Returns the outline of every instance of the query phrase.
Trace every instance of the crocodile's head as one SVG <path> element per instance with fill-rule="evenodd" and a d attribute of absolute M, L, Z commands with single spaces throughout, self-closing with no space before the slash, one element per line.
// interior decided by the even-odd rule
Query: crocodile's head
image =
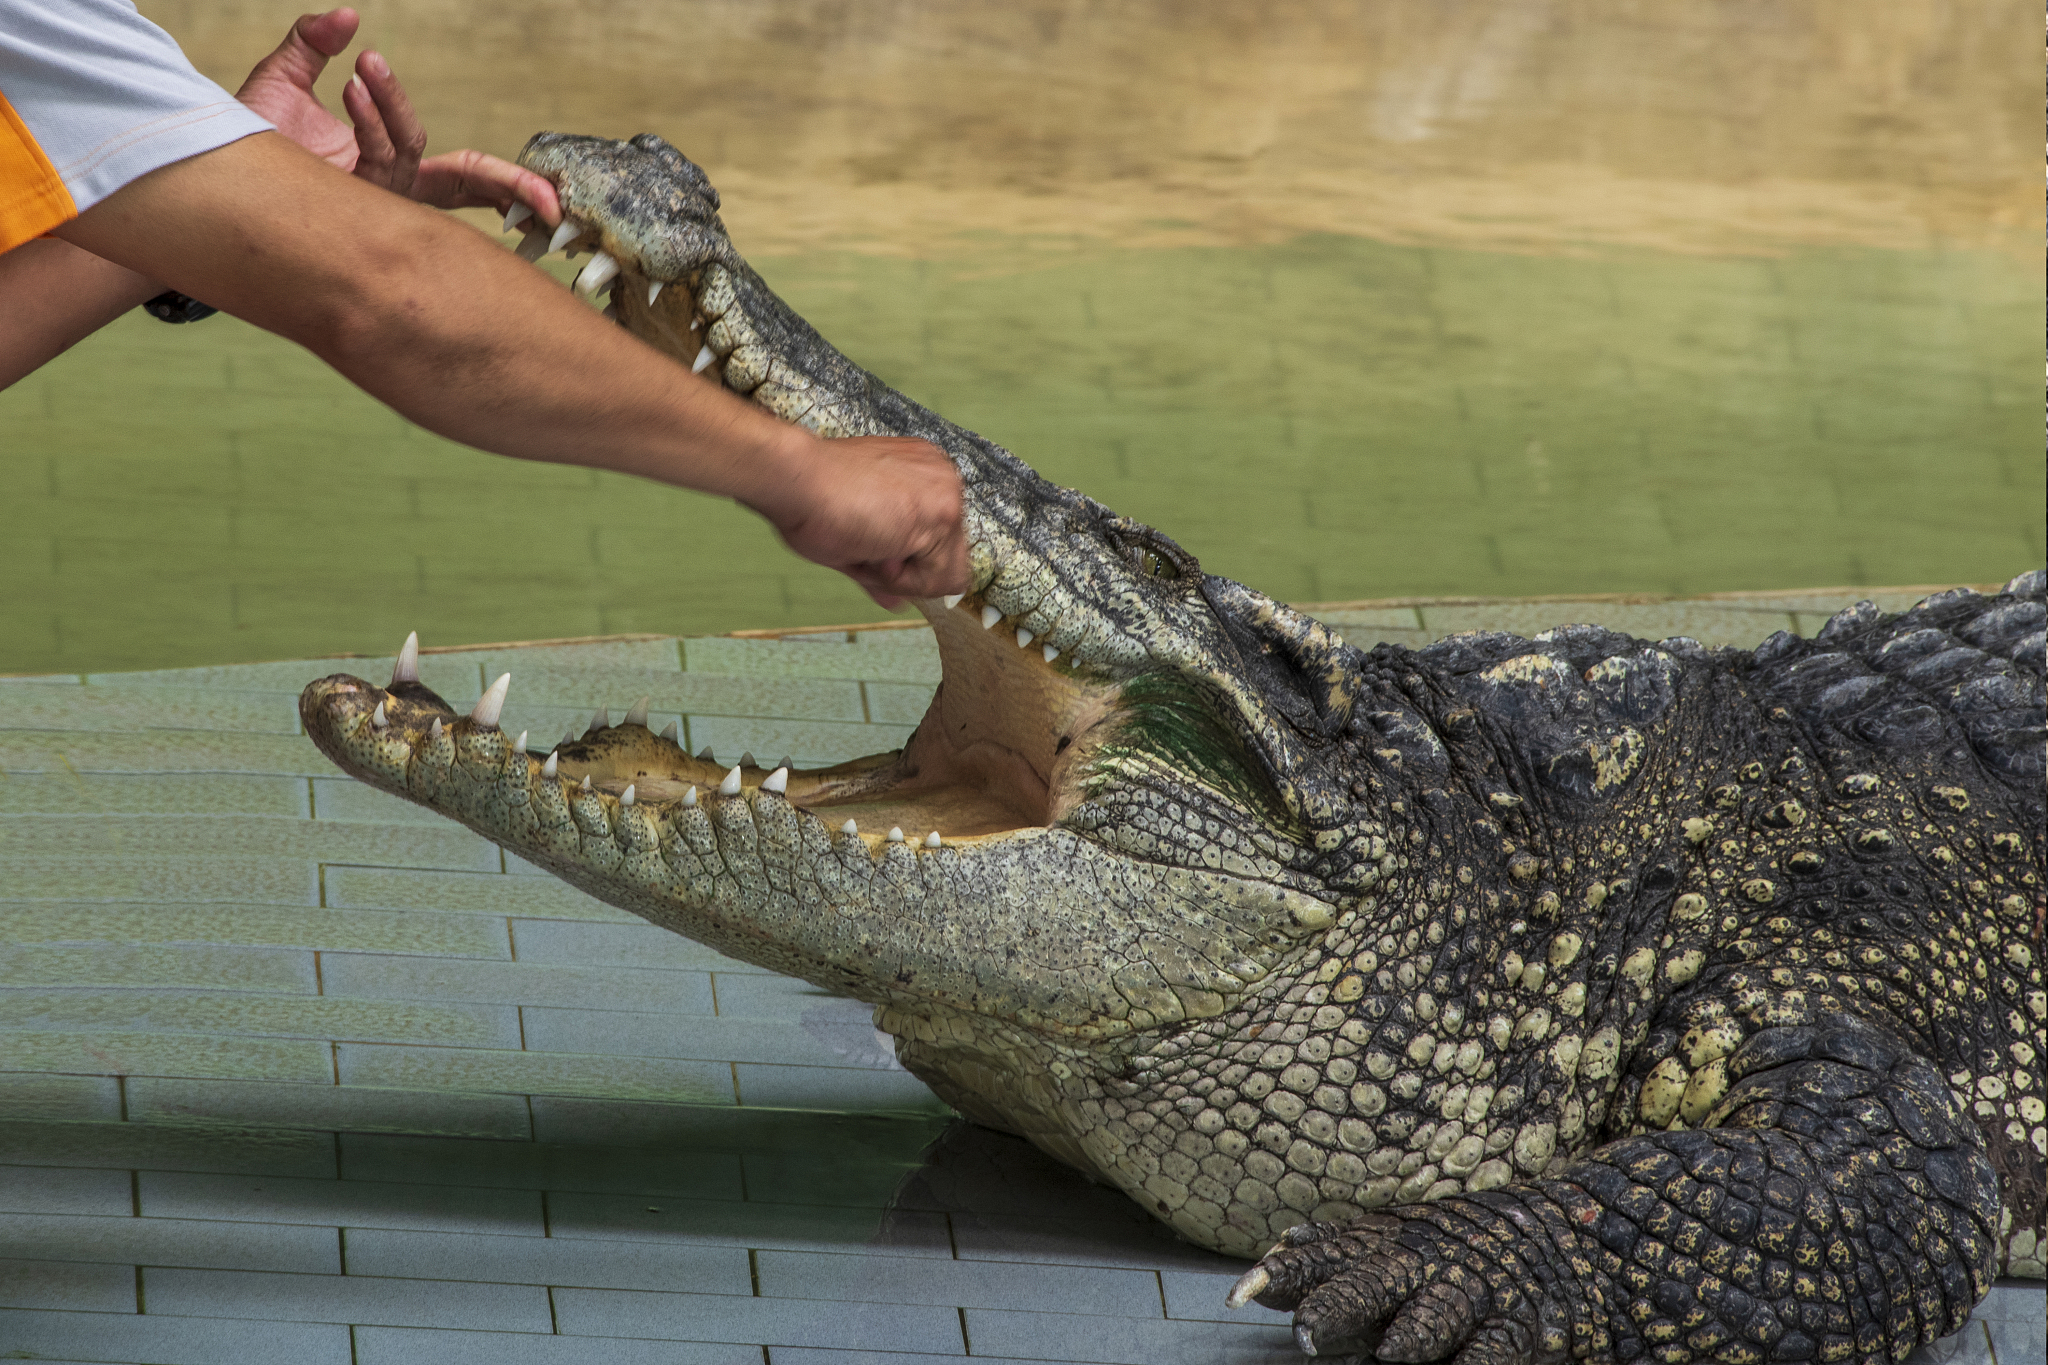
<path fill-rule="evenodd" d="M 1375 827 L 1354 811 L 1349 727 L 1360 656 L 1317 623 L 1245 587 L 1208 574 L 1174 541 L 1038 476 L 1008 453 L 921 410 L 845 362 L 778 302 L 731 251 L 701 172 L 656 138 L 623 143 L 542 135 L 523 159 L 560 183 L 565 209 L 619 270 L 608 277 L 620 322 L 686 364 L 709 352 L 712 374 L 774 409 L 832 432 L 888 431 L 931 438 L 951 452 L 965 480 L 973 575 L 964 597 L 918 603 L 936 632 L 944 680 L 905 748 L 814 771 L 723 768 L 630 717 L 550 752 L 519 750 L 496 726 L 502 686 L 462 717 L 400 669 L 390 688 L 339 675 L 311 685 L 301 703 L 309 734 L 355 776 L 447 814 L 603 899 L 736 956 L 874 1003 L 909 1064 L 970 1115 L 1027 1133 L 1078 1164 L 1093 1165 L 1069 1116 L 1083 1073 L 1110 1074 L 1143 1039 L 1233 1011 L 1262 989 L 1372 881 Z"/>

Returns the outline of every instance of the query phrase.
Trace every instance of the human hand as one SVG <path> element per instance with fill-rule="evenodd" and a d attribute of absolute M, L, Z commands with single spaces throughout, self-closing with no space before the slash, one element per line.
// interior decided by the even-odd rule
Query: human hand
<path fill-rule="evenodd" d="M 878 604 L 893 609 L 907 599 L 964 591 L 969 584 L 961 480 L 950 458 L 926 441 L 891 437 L 862 437 L 822 441 L 806 436 L 811 448 L 800 473 L 773 496 L 744 500 L 773 524 L 791 549 L 806 558 L 842 572 L 865 588 Z"/>
<path fill-rule="evenodd" d="M 277 126 L 281 133 L 340 169 L 412 199 L 442 208 L 492 207 L 502 211 L 523 203 L 551 227 L 561 222 L 554 186 L 543 178 L 499 158 L 471 149 L 422 159 L 428 139 L 405 92 L 381 54 L 367 50 L 356 59 L 356 74 L 343 89 L 343 104 L 354 123 L 353 128 L 331 115 L 314 96 L 313 87 L 329 59 L 340 54 L 354 37 L 361 21 L 353 9 L 340 8 L 299 18 L 277 49 L 254 68 L 236 97 Z"/>

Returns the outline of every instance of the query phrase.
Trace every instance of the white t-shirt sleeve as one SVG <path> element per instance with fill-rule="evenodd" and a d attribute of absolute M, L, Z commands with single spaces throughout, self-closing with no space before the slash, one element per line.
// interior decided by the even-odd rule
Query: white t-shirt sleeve
<path fill-rule="evenodd" d="M 70 195 L 73 212 L 81 212 L 147 172 L 273 127 L 195 69 L 170 35 L 138 14 L 131 0 L 0 0 L 0 94 Z M 2 201 L 13 186 L 0 185 Z"/>

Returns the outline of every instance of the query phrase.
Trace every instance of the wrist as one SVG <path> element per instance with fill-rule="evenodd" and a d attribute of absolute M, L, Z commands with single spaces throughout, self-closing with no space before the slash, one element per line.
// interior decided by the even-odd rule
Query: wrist
<path fill-rule="evenodd" d="M 751 508 L 781 528 L 801 520 L 815 499 L 815 488 L 822 455 L 822 440 L 803 428 L 772 418 L 762 424 L 757 441 L 745 443 L 744 451 L 734 462 L 735 487 L 729 493 L 736 501 Z"/>

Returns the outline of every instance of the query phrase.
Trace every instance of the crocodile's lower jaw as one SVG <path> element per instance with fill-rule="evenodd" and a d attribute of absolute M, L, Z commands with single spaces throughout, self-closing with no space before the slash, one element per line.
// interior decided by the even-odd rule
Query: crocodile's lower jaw
<path fill-rule="evenodd" d="M 506 743 L 495 726 L 504 692 L 464 717 L 417 682 L 403 657 L 389 689 L 341 675 L 312 684 L 300 703 L 309 734 L 324 752 L 353 774 L 410 799 L 425 799 L 412 774 L 432 746 L 447 744 L 452 762 L 477 745 L 504 752 L 510 782 L 513 750 L 524 748 L 529 792 L 558 787 L 565 804 L 593 797 L 615 817 L 627 805 L 657 817 L 670 807 L 751 798 L 765 787 L 838 837 L 859 837 L 872 848 L 893 842 L 925 847 L 975 844 L 1049 828 L 1075 800 L 1075 770 L 1087 761 L 1114 710 L 1115 685 L 1088 680 L 1074 664 L 1051 658 L 970 598 L 920 604 L 935 623 L 945 678 L 906 748 L 816 769 L 761 765 L 749 754 L 727 768 L 707 749 L 692 757 L 671 730 L 655 734 L 637 709 L 614 726 L 600 709 L 588 730 L 548 748 Z"/>

